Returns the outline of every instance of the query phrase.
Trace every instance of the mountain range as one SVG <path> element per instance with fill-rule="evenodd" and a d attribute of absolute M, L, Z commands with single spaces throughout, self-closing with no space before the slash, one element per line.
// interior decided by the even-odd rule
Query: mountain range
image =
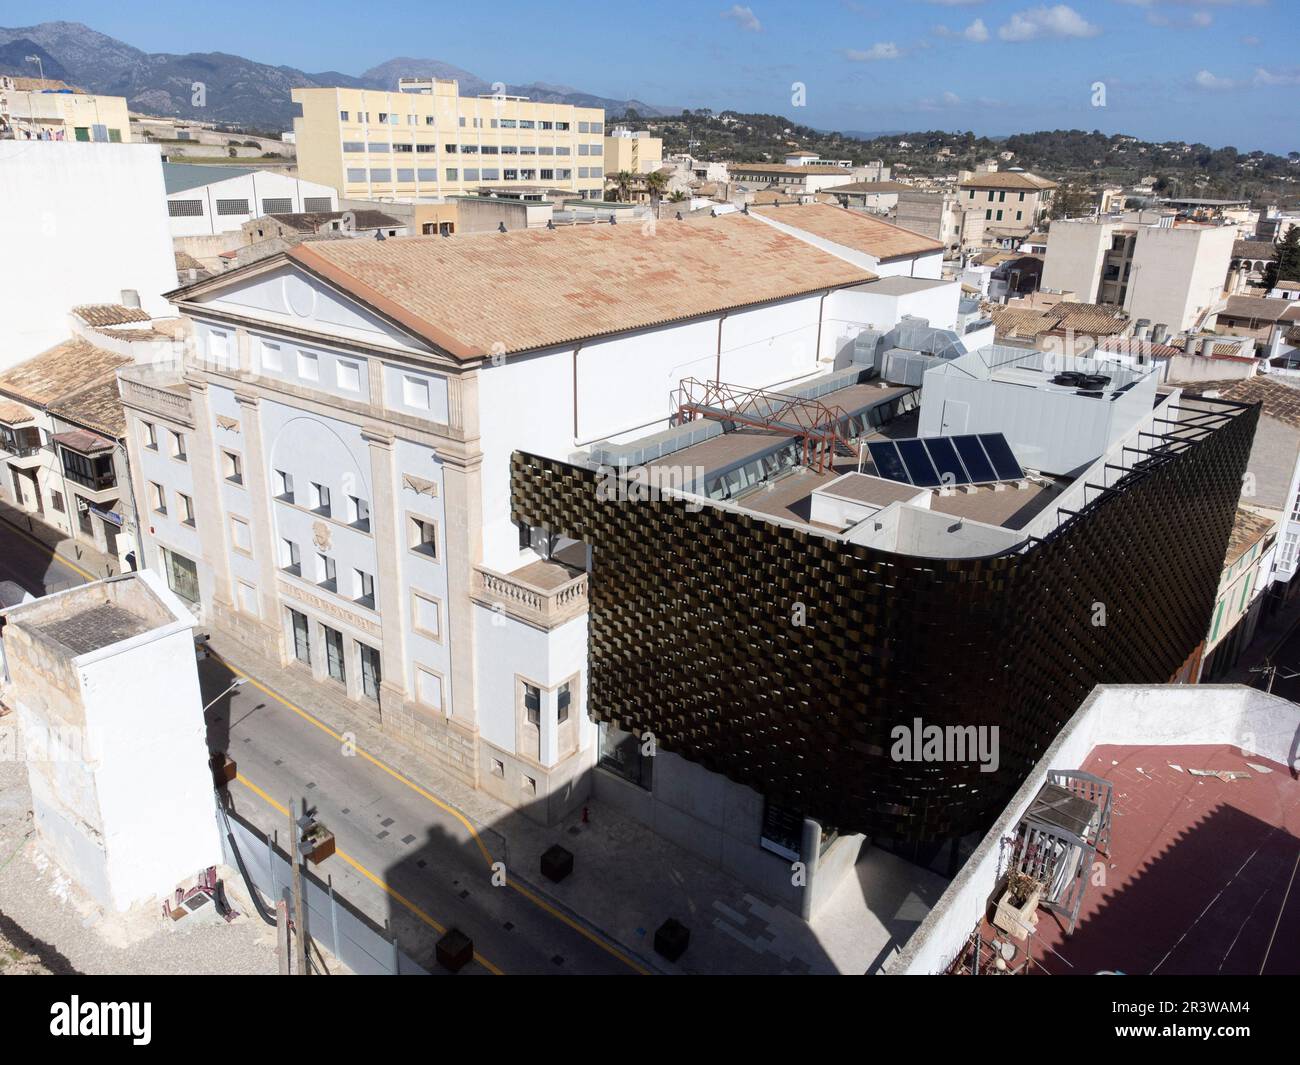
<path fill-rule="evenodd" d="M 396 57 L 355 76 L 333 71 L 310 73 L 286 66 L 275 66 L 224 53 L 148 53 L 76 22 L 47 22 L 28 27 L 0 29 L 0 73 L 35 76 L 39 68 L 25 57 L 38 56 L 45 77 L 61 80 L 96 94 L 125 96 L 132 111 L 158 115 L 173 115 L 254 130 L 274 132 L 291 128 L 294 110 L 289 91 L 296 87 L 350 87 L 394 91 L 401 76 L 432 76 L 458 79 L 462 95 L 492 92 L 492 84 L 477 75 L 437 59 Z M 568 86 L 536 83 L 505 86 L 508 94 L 526 96 L 533 100 L 603 108 L 613 116 L 631 109 L 648 116 L 679 113 L 681 109 L 652 105 L 643 101 L 606 98 Z M 203 107 L 192 104 L 192 86 L 199 81 L 207 88 Z"/>

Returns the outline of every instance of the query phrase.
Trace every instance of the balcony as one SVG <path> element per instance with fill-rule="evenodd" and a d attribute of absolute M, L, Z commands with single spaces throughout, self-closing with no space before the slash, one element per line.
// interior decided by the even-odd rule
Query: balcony
<path fill-rule="evenodd" d="M 187 387 L 178 376 L 163 375 L 131 367 L 118 372 L 119 389 L 124 405 L 166 419 L 193 426 L 192 408 Z"/>
<path fill-rule="evenodd" d="M 586 612 L 588 608 L 588 577 L 586 573 L 553 561 L 537 561 L 506 575 L 481 566 L 474 567 L 471 596 L 478 602 L 493 609 L 499 609 L 520 621 L 548 629 L 554 628 Z"/>

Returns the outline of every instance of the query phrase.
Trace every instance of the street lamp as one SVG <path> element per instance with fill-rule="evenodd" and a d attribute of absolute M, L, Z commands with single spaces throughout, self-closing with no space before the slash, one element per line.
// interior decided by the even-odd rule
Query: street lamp
<path fill-rule="evenodd" d="M 203 708 L 204 713 L 227 694 L 244 685 L 247 681 L 247 677 L 236 677 L 231 684 Z"/>
<path fill-rule="evenodd" d="M 25 56 L 25 61 L 35 63 L 38 67 L 39 78 L 42 82 L 44 81 L 43 70 L 43 64 L 40 56 L 30 55 Z"/>

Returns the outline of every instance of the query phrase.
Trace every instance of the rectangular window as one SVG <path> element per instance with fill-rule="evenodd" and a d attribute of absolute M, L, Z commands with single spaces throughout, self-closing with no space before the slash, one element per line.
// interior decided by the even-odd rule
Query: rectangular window
<path fill-rule="evenodd" d="M 411 168 L 399 168 L 397 171 L 397 182 L 402 183 L 410 183 L 415 181 L 415 171 Z"/>
<path fill-rule="evenodd" d="M 309 627 L 309 621 L 307 615 L 288 607 L 293 635 L 294 651 L 295 659 L 310 666 L 311 661 Z"/>
<path fill-rule="evenodd" d="M 348 496 L 348 523 L 358 530 L 370 532 L 370 515 L 368 501 L 354 496 Z"/>
<path fill-rule="evenodd" d="M 239 453 L 230 451 L 222 451 L 222 459 L 223 477 L 228 482 L 234 484 L 242 484 L 242 459 Z"/>
<path fill-rule="evenodd" d="M 410 517 L 410 546 L 411 550 L 434 559 L 438 558 L 437 541 L 437 527 L 434 521 L 427 519 Z"/>
<path fill-rule="evenodd" d="M 345 110 L 339 111 L 340 121 L 345 122 L 349 122 L 349 112 Z"/>
<path fill-rule="evenodd" d="M 370 169 L 370 181 L 376 183 L 391 183 L 391 170 L 386 168 L 380 169 Z"/>
<path fill-rule="evenodd" d="M 187 455 L 185 438 L 183 434 L 177 431 L 169 430 L 170 444 L 170 453 L 171 457 L 182 462 L 187 462 Z"/>
<path fill-rule="evenodd" d="M 245 199 L 218 199 L 216 203 L 218 216 L 245 215 L 250 214 L 249 201 Z"/>
<path fill-rule="evenodd" d="M 159 484 L 155 482 L 149 482 L 150 506 L 153 512 L 165 516 L 167 513 L 165 489 Z"/>
<path fill-rule="evenodd" d="M 262 208 L 263 214 L 284 214 L 291 213 L 293 208 L 292 199 L 288 198 L 263 198 L 262 203 Z"/>
<path fill-rule="evenodd" d="M 297 576 L 301 575 L 300 550 L 297 543 L 284 537 L 280 544 L 280 567 L 290 573 Z"/>
<path fill-rule="evenodd" d="M 295 502 L 294 484 L 292 474 L 281 470 L 275 470 L 276 484 L 276 497 L 283 501 L 291 503 Z"/>
<path fill-rule="evenodd" d="M 446 171 L 446 181 L 459 181 L 458 168 L 448 168 Z"/>
<path fill-rule="evenodd" d="M 310 213 L 326 213 L 332 211 L 332 203 L 330 197 L 304 197 L 303 204 L 304 211 Z"/>
<path fill-rule="evenodd" d="M 353 599 L 361 605 L 373 609 L 375 605 L 374 579 L 372 575 L 356 568 L 353 572 Z"/>
<path fill-rule="evenodd" d="M 180 514 L 180 519 L 182 523 L 190 527 L 195 527 L 195 521 L 192 498 L 186 494 L 177 492 L 179 504 Z"/>
<path fill-rule="evenodd" d="M 330 489 L 325 485 L 315 482 L 311 482 L 311 508 L 314 512 L 328 517 L 331 512 Z"/>
<path fill-rule="evenodd" d="M 566 682 L 559 687 L 557 694 L 557 719 L 559 724 L 566 723 L 570 716 L 571 695 L 570 684 Z"/>
<path fill-rule="evenodd" d="M 169 217 L 200 217 L 204 215 L 203 200 L 168 200 L 168 211 Z"/>
<path fill-rule="evenodd" d="M 367 645 L 358 643 L 361 672 L 361 681 L 362 693 L 368 698 L 375 700 L 379 699 L 379 694 L 381 679 L 381 667 L 380 654 L 378 650 Z"/>
<path fill-rule="evenodd" d="M 182 598 L 193 603 L 198 603 L 200 599 L 197 565 L 194 561 L 171 550 L 165 550 L 167 565 L 169 585 L 172 591 Z"/>
<path fill-rule="evenodd" d="M 51 490 L 51 505 L 54 510 L 59 513 L 65 513 L 64 497 L 60 491 Z"/>
<path fill-rule="evenodd" d="M 529 724 L 540 728 L 541 693 L 538 687 L 524 682 L 523 689 L 525 716 Z"/>
<path fill-rule="evenodd" d="M 333 558 L 321 552 L 316 553 L 316 583 L 321 587 L 331 591 L 337 590 L 336 571 L 336 564 Z"/>
<path fill-rule="evenodd" d="M 319 360 L 316 354 L 299 350 L 297 362 L 299 376 L 305 380 L 314 381 L 319 380 Z"/>
<path fill-rule="evenodd" d="M 349 141 L 345 141 L 342 146 L 344 153 L 362 153 L 366 151 L 366 144 L 363 142 Z"/>
<path fill-rule="evenodd" d="M 466 168 L 463 173 L 463 180 L 467 182 L 478 181 L 479 179 L 479 170 L 476 168 Z"/>
<path fill-rule="evenodd" d="M 367 174 L 365 169 L 361 168 L 348 168 L 346 174 L 346 181 L 353 183 L 364 183 L 367 179 Z"/>
<path fill-rule="evenodd" d="M 322 625 L 326 655 L 327 675 L 340 683 L 346 683 L 346 673 L 344 657 L 344 638 L 342 633 L 327 626 Z"/>
<path fill-rule="evenodd" d="M 141 422 L 142 428 L 142 434 L 145 448 L 156 451 L 158 448 L 156 427 L 152 422 Z"/>

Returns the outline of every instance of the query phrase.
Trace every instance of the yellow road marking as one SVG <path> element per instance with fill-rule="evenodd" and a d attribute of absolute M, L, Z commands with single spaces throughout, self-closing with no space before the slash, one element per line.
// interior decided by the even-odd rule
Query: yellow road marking
<path fill-rule="evenodd" d="M 55 551 L 51 546 L 20 527 L 8 522 L 4 522 L 7 527 L 40 548 L 51 557 L 71 569 L 90 582 L 103 579 L 87 571 Z"/>
<path fill-rule="evenodd" d="M 359 755 L 457 820 L 470 834 L 487 864 L 492 867 L 495 860 L 472 823 L 459 811 L 370 754 L 354 743 L 353 748 Z M 507 875 L 507 885 L 528 901 L 564 924 L 641 975 L 650 975 L 649 971 L 632 959 L 527 889 L 519 885 Z M 244 678 L 255 687 L 340 743 L 346 742 L 340 734 L 310 714 L 259 681 L 236 667 L 209 647 L 209 654 L 234 674 Z"/>
<path fill-rule="evenodd" d="M 384 881 L 341 849 L 336 848 L 335 855 L 388 894 L 422 921 L 437 931 L 439 935 L 445 934 L 447 929 L 417 905 L 392 888 Z M 289 810 L 258 786 L 238 772 L 235 779 L 254 793 L 283 816 L 289 816 Z M 494 975 L 504 975 L 501 970 L 475 950 L 474 959 Z"/>

